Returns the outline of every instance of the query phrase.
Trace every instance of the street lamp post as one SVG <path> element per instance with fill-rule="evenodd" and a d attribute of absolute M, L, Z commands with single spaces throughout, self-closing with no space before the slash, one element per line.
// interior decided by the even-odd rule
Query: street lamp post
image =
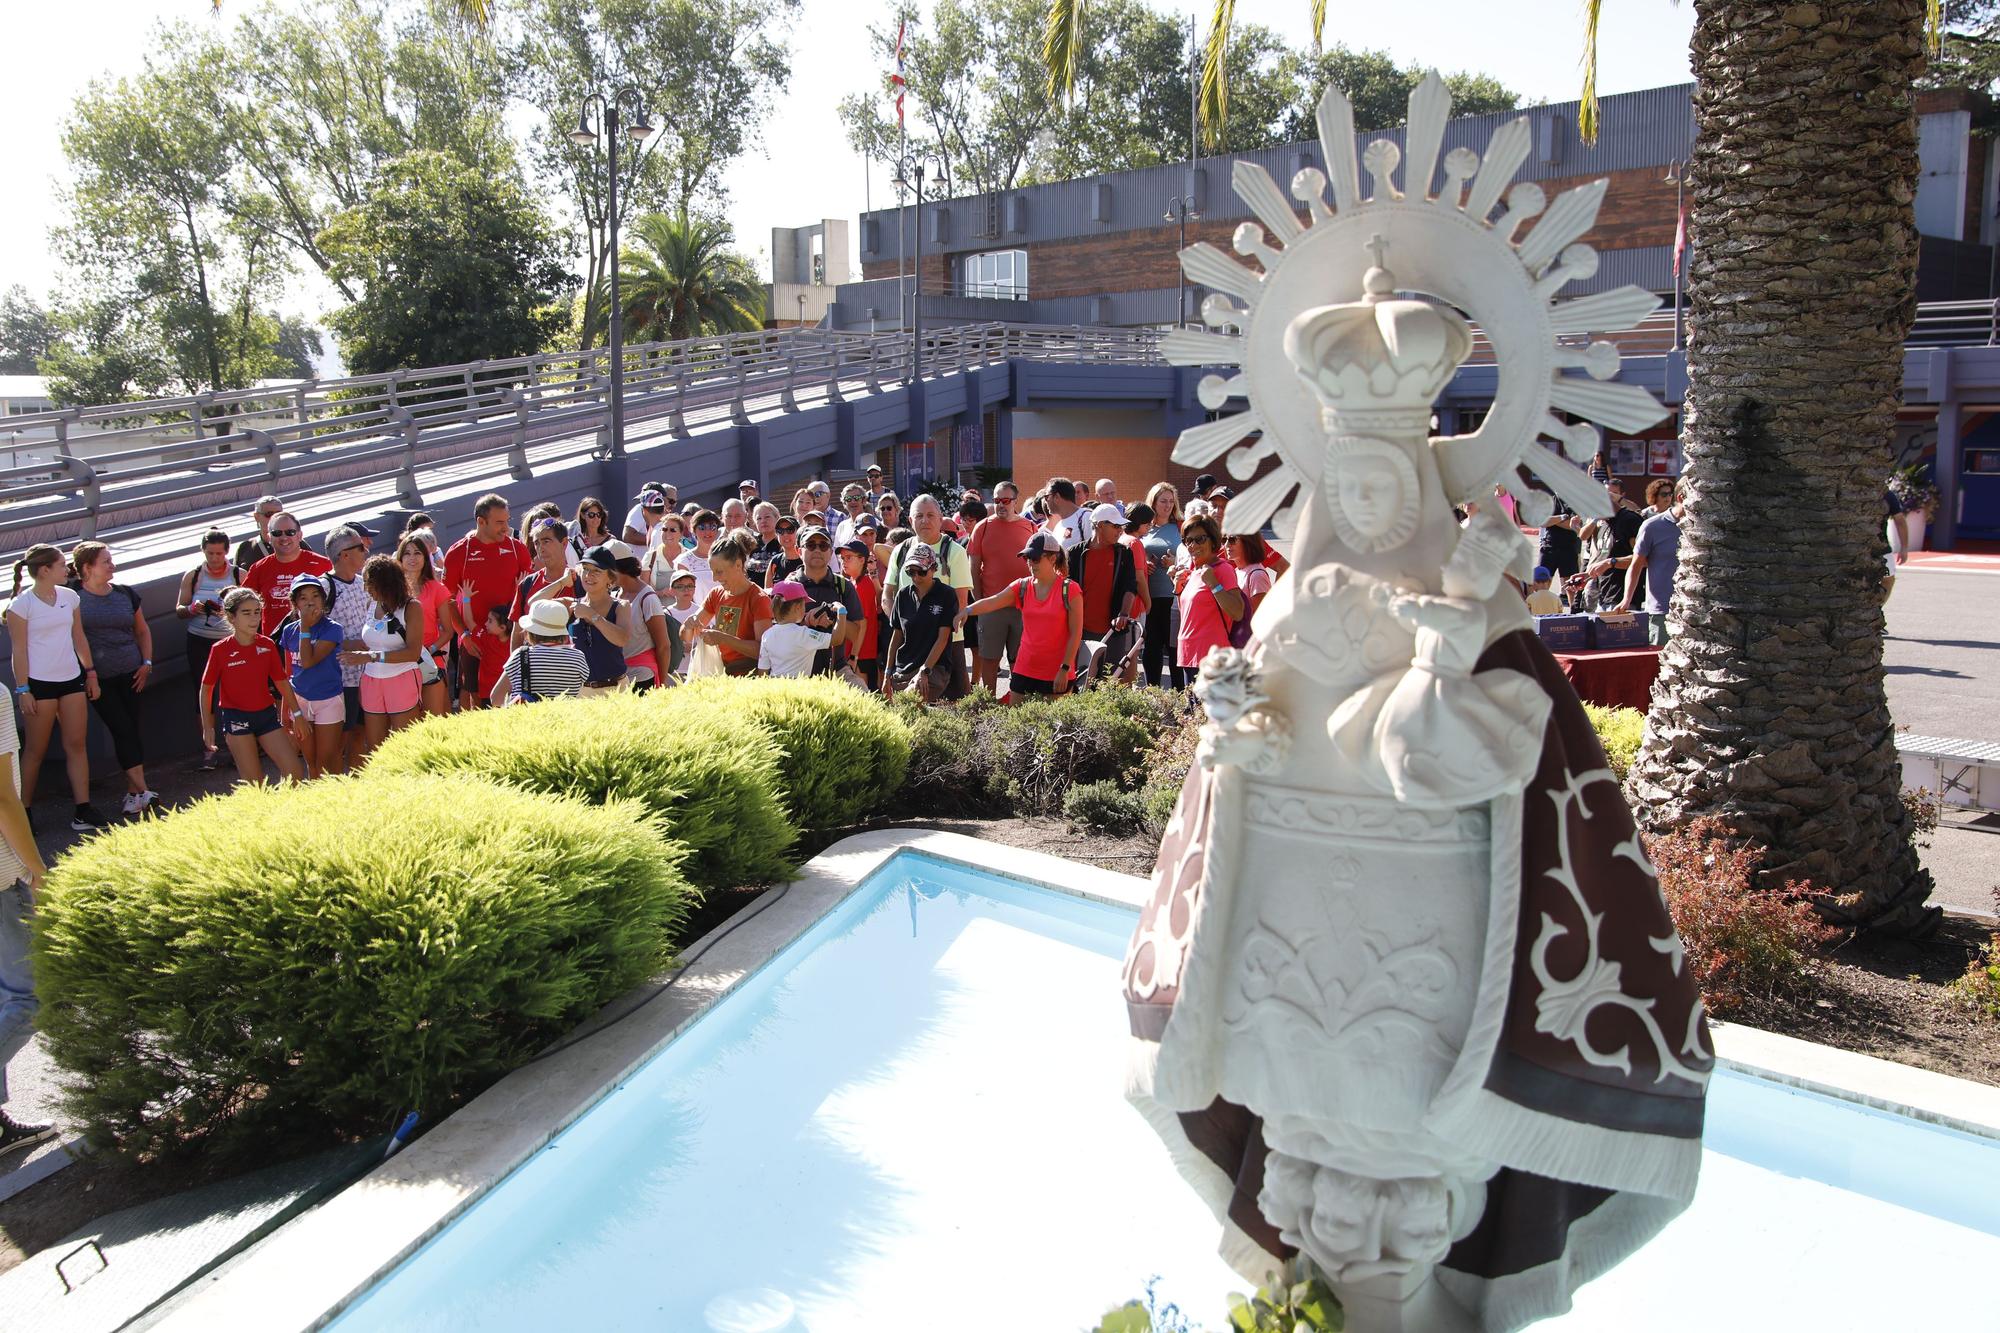
<path fill-rule="evenodd" d="M 921 311 L 921 206 L 925 199 L 925 178 L 928 173 L 935 176 L 932 198 L 942 198 L 949 188 L 948 168 L 941 156 L 926 151 L 905 155 L 898 163 L 894 184 L 900 192 L 907 191 L 912 195 L 913 259 L 913 283 L 911 317 L 912 358 L 911 377 L 913 384 L 921 375 L 922 330 Z"/>
<path fill-rule="evenodd" d="M 634 141 L 635 148 L 655 132 L 645 116 L 642 95 L 634 85 L 625 85 L 608 96 L 594 91 L 583 99 L 577 124 L 568 137 L 579 146 L 595 150 L 601 137 L 589 118 L 594 104 L 600 113 L 609 175 L 607 205 L 610 282 L 608 322 L 610 361 L 609 413 L 610 423 L 609 457 L 618 458 L 624 456 L 623 383 L 623 317 L 619 283 L 618 196 L 621 107 L 629 101 L 633 112 L 632 122 L 624 128 L 624 135 Z"/>
<path fill-rule="evenodd" d="M 1190 219 L 1199 220 L 1201 214 L 1195 208 L 1193 194 L 1172 197 L 1163 218 L 1179 223 L 1179 242 L 1177 252 L 1186 249 L 1186 224 Z M 1177 324 L 1185 327 L 1187 323 L 1187 285 L 1184 270 L 1181 274 L 1177 304 Z"/>

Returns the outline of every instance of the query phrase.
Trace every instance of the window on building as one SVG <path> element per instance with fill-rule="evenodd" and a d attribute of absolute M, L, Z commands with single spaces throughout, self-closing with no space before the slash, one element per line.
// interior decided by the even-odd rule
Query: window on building
<path fill-rule="evenodd" d="M 816 233 L 811 237 L 810 278 L 812 286 L 824 285 L 826 272 L 825 241 L 823 233 Z"/>
<path fill-rule="evenodd" d="M 998 299 L 1025 300 L 1028 292 L 1028 258 L 1024 249 L 973 253 L 963 258 L 961 268 L 961 287 L 963 295 Z"/>

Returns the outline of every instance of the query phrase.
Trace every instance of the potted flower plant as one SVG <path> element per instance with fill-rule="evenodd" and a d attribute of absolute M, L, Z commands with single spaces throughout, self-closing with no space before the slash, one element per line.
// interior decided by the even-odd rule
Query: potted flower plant
<path fill-rule="evenodd" d="M 1931 481 L 1929 463 L 1919 461 L 1910 463 L 1893 472 L 1888 481 L 1888 489 L 1903 505 L 1907 514 L 1908 550 L 1923 550 L 1928 521 L 1939 501 L 1939 493 Z"/>

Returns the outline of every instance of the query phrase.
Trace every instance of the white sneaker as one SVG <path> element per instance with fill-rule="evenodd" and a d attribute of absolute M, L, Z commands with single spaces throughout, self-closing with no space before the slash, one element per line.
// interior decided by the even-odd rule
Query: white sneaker
<path fill-rule="evenodd" d="M 123 812 L 127 815 L 133 815 L 141 812 L 157 802 L 159 798 L 156 793 L 148 790 L 137 793 L 128 793 L 123 800 Z"/>

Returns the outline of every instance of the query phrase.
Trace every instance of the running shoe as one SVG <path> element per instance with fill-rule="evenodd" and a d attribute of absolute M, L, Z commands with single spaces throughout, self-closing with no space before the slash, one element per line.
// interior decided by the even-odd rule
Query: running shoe
<path fill-rule="evenodd" d="M 0 1109 L 0 1158 L 55 1136 L 58 1131 L 54 1124 L 24 1124 L 16 1121 L 4 1111 Z"/>
<path fill-rule="evenodd" d="M 140 813 L 158 801 L 158 794 L 149 790 L 136 793 L 129 793 L 125 796 L 123 804 L 123 813 L 129 816 Z"/>
<path fill-rule="evenodd" d="M 219 770 L 224 760 L 220 748 L 213 750 L 207 750 L 197 766 L 199 771 L 210 772 Z"/>
<path fill-rule="evenodd" d="M 92 805 L 86 803 L 75 806 L 70 825 L 72 830 L 83 832 L 101 830 L 107 826 L 107 821 Z"/>

